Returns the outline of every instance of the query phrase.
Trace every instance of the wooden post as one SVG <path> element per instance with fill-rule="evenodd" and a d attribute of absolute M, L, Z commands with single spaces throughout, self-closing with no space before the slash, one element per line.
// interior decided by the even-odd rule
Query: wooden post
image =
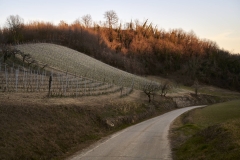
<path fill-rule="evenodd" d="M 18 87 L 18 78 L 19 70 L 18 69 L 14 70 L 16 71 L 15 78 L 15 90 L 17 93 Z"/>
<path fill-rule="evenodd" d="M 51 89 L 52 77 L 52 75 L 50 75 L 49 80 L 49 92 L 48 96 L 50 97 Z"/>
<path fill-rule="evenodd" d="M 6 87 L 6 91 L 8 88 L 8 70 L 5 63 L 5 75 Z"/>
<path fill-rule="evenodd" d="M 39 79 L 38 73 L 38 69 L 36 72 L 36 91 L 39 91 L 39 84 L 38 77 Z"/>
<path fill-rule="evenodd" d="M 85 97 L 86 95 L 86 79 L 85 81 Z"/>
<path fill-rule="evenodd" d="M 78 90 L 78 78 L 76 81 L 76 86 L 77 84 L 76 89 L 76 96 L 77 98 Z"/>

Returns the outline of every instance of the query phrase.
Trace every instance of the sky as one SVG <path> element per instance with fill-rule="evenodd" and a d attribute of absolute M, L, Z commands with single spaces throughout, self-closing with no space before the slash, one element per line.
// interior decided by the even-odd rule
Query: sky
<path fill-rule="evenodd" d="M 24 19 L 24 23 L 27 23 L 31 21 L 41 21 L 50 22 L 57 24 L 62 20 L 68 23 L 72 23 L 77 19 L 87 14 L 90 14 L 94 22 L 105 21 L 104 13 L 110 10 L 114 10 L 118 15 L 120 22 L 124 23 L 136 20 L 137 19 L 142 22 L 148 19 L 149 24 L 151 22 L 159 28 L 168 31 L 171 29 L 182 29 L 187 32 L 193 31 L 199 38 L 212 40 L 217 43 L 220 48 L 230 51 L 232 53 L 240 53 L 240 0 L 37 0 L 0 0 L 0 28 L 4 27 L 6 24 L 6 19 L 11 15 L 18 15 Z"/>

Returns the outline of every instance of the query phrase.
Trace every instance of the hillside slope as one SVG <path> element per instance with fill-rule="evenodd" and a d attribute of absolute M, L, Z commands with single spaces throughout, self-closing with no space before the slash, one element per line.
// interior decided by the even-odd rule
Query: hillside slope
<path fill-rule="evenodd" d="M 29 44 L 17 45 L 16 48 L 21 51 L 25 54 L 29 54 L 33 59 L 39 62 L 55 68 L 56 69 L 66 72 L 69 72 L 80 77 L 85 77 L 104 82 L 113 83 L 119 86 L 131 87 L 133 84 L 135 89 L 141 89 L 141 86 L 150 81 L 146 79 L 139 76 L 134 75 L 113 67 L 93 58 L 82 53 L 66 47 L 58 45 L 47 43 L 37 43 L 35 44 Z"/>
<path fill-rule="evenodd" d="M 240 91 L 240 55 L 232 53 L 223 49 L 214 42 L 206 39 L 201 39 L 193 32 L 187 32 L 181 29 L 172 29 L 168 31 L 155 27 L 146 20 L 145 22 L 128 22 L 120 25 L 115 28 L 108 28 L 104 25 L 95 23 L 94 25 L 87 28 L 79 23 L 74 23 L 66 25 L 56 25 L 46 22 L 38 22 L 23 24 L 23 28 L 16 31 L 20 34 L 18 38 L 11 35 L 11 30 L 5 29 L 0 31 L 0 44 L 10 44 L 36 42 L 49 42 L 63 45 L 93 57 L 105 63 L 131 73 L 137 74 L 158 75 L 167 77 L 190 86 L 197 79 L 204 84 L 208 84 L 224 88 Z"/>

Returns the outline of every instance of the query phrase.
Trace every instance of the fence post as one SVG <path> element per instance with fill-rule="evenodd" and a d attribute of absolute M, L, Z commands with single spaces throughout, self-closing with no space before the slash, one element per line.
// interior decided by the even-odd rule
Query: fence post
<path fill-rule="evenodd" d="M 86 79 L 85 82 L 85 91 L 84 89 L 85 93 L 85 97 L 86 95 Z"/>
<path fill-rule="evenodd" d="M 5 75 L 6 87 L 6 91 L 8 87 L 8 73 L 7 68 L 5 63 Z"/>
<path fill-rule="evenodd" d="M 38 78 L 39 78 L 38 73 L 38 69 L 36 72 L 36 91 L 40 90 L 39 89 L 39 85 Z"/>
<path fill-rule="evenodd" d="M 16 82 L 15 83 L 15 88 L 16 86 L 15 90 L 17 92 L 18 88 L 17 90 L 18 84 L 18 76 L 19 70 L 18 69 L 14 70 L 16 71 L 16 75 L 15 78 Z"/>
<path fill-rule="evenodd" d="M 61 82 L 62 90 L 61 90 L 63 94 L 64 90 L 64 86 L 63 75 L 61 75 Z"/>
<path fill-rule="evenodd" d="M 76 81 L 77 84 L 75 85 L 77 85 L 76 90 L 76 98 L 77 96 L 78 92 L 77 94 L 78 90 L 78 78 Z"/>
<path fill-rule="evenodd" d="M 52 75 L 50 75 L 49 80 L 49 92 L 48 96 L 50 97 L 51 89 L 52 77 Z"/>
<path fill-rule="evenodd" d="M 68 83 L 68 76 L 66 72 L 66 80 L 65 91 L 64 95 L 66 96 L 66 92 Z"/>

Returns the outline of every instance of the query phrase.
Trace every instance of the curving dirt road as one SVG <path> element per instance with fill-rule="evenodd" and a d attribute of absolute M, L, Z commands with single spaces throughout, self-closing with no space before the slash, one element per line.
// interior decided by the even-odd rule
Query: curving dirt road
<path fill-rule="evenodd" d="M 169 126 L 174 119 L 183 113 L 189 110 L 200 107 L 205 107 L 203 106 L 195 106 L 191 107 L 183 108 L 176 110 L 172 111 L 157 117 L 148 120 L 138 124 L 130 127 L 115 134 L 110 137 L 102 142 L 100 142 L 89 149 L 73 156 L 68 160 L 153 160 L 160 159 L 162 160 L 171 159 L 171 152 L 168 137 Z"/>

